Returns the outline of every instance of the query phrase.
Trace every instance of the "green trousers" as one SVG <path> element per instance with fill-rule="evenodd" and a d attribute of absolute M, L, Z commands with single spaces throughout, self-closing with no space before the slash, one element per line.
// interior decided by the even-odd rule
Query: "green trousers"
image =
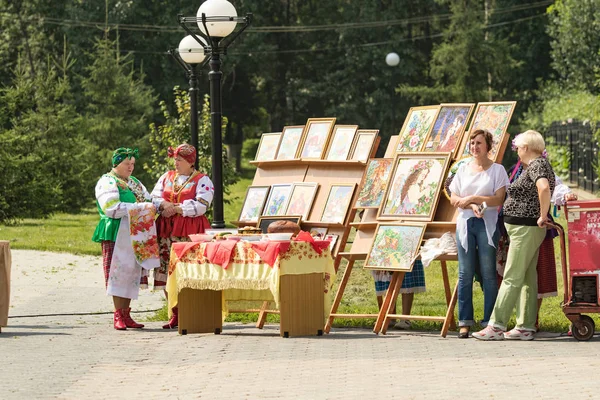
<path fill-rule="evenodd" d="M 516 305 L 516 328 L 526 330 L 535 331 L 535 324 L 537 316 L 537 263 L 540 246 L 546 235 L 546 229 L 535 226 L 528 226 L 505 224 L 510 240 L 503 280 L 501 285 L 489 323 L 493 327 L 505 330 Z"/>

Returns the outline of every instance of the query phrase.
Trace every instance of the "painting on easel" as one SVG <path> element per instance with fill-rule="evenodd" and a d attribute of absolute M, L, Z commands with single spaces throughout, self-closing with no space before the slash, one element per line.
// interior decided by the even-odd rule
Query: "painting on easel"
<path fill-rule="evenodd" d="M 275 184 L 271 186 L 271 190 L 265 207 L 263 213 L 264 216 L 275 216 L 284 215 L 288 205 L 290 196 L 294 184 Z"/>
<path fill-rule="evenodd" d="M 427 139 L 423 151 L 432 152 L 452 152 L 456 155 L 456 150 L 462 141 L 462 137 L 475 104 L 441 104 L 439 113 L 436 119 L 432 130 Z"/>
<path fill-rule="evenodd" d="M 383 201 L 382 205 L 379 209 L 377 218 L 383 220 L 409 220 L 432 221 L 439 198 L 442 182 L 445 177 L 451 153 L 418 153 L 408 154 L 398 154 L 394 160 L 393 168 Z"/>
<path fill-rule="evenodd" d="M 375 234 L 373 243 L 364 264 L 365 269 L 400 271 L 410 272 L 420 248 L 426 225 L 414 223 L 410 224 L 390 223 L 385 224 L 378 224 Z"/>
<path fill-rule="evenodd" d="M 409 111 L 399 135 L 396 152 L 417 152 L 421 150 L 425 143 L 425 140 L 429 134 L 441 106 L 437 105 L 435 106 L 413 107 Z"/>
<path fill-rule="evenodd" d="M 281 135 L 281 139 L 278 151 L 276 157 L 277 160 L 291 160 L 295 158 L 298 151 L 298 146 L 302 138 L 302 134 L 304 130 L 304 126 L 288 126 L 284 127 Z"/>
<path fill-rule="evenodd" d="M 387 185 L 392 166 L 393 160 L 392 158 L 386 158 L 384 159 L 371 159 L 368 165 L 361 184 L 361 188 L 355 205 L 356 208 L 378 208 L 381 204 Z"/>

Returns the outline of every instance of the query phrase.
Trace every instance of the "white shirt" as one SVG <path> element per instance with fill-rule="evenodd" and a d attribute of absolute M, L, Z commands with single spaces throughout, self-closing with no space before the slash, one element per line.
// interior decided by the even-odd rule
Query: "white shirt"
<path fill-rule="evenodd" d="M 451 192 L 460 197 L 464 197 L 472 195 L 481 196 L 493 196 L 500 189 L 509 185 L 509 179 L 503 166 L 494 162 L 487 170 L 479 172 L 474 172 L 471 168 L 469 163 L 462 164 L 455 175 L 449 188 Z M 465 209 L 459 208 L 459 214 L 457 220 L 457 232 L 460 243 L 467 253 L 468 249 L 467 234 L 467 219 L 476 217 L 472 209 L 469 207 Z M 497 225 L 499 207 L 488 207 L 483 216 L 489 245 L 494 247 L 493 238 Z"/>

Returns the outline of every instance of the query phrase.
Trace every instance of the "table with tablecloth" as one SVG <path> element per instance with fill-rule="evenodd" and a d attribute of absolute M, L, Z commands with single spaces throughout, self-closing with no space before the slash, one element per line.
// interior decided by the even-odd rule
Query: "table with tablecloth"
<path fill-rule="evenodd" d="M 318 314 L 322 319 L 319 330 L 322 330 L 329 313 L 332 297 L 332 287 L 335 277 L 333 258 L 326 242 L 308 242 L 302 241 L 280 242 L 256 242 L 221 240 L 222 241 L 191 243 L 173 243 L 171 251 L 167 287 L 169 308 L 179 305 L 180 332 L 185 329 L 180 321 L 190 321 L 190 317 L 179 298 L 183 290 L 188 289 L 198 291 L 219 293 L 219 312 L 225 313 L 227 309 L 226 301 L 240 300 L 273 301 L 280 307 L 282 320 L 287 317 L 283 315 L 284 298 L 288 301 L 293 312 L 304 312 L 310 299 L 318 296 L 322 309 Z M 286 283 L 286 293 L 282 292 L 284 286 L 282 281 L 288 278 L 295 279 L 290 286 Z M 312 284 L 298 280 L 312 275 Z M 203 313 L 201 305 L 191 312 Z"/>

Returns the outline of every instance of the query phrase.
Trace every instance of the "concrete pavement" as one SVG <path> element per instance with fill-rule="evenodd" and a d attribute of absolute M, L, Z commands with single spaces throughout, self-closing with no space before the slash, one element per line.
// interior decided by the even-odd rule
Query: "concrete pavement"
<path fill-rule="evenodd" d="M 377 336 L 365 329 L 334 329 L 331 334 L 320 337 L 282 339 L 275 324 L 259 330 L 250 325 L 226 324 L 222 335 L 194 335 L 180 336 L 174 331 L 162 331 L 160 323 L 150 321 L 143 330 L 114 331 L 109 314 L 52 316 L 42 315 L 111 312 L 111 300 L 104 295 L 101 262 L 98 257 L 13 250 L 12 299 L 10 325 L 0 333 L 0 399 L 117 399 L 192 398 L 263 399 L 291 398 L 295 399 L 422 398 L 449 398 L 458 396 L 472 398 L 600 398 L 600 392 L 595 383 L 600 364 L 600 339 L 596 336 L 589 342 L 578 342 L 571 338 L 555 334 L 541 334 L 532 342 L 480 342 L 473 339 L 459 340 L 452 331 L 445 340 L 436 332 L 392 331 L 388 336 Z M 154 310 L 162 305 L 162 294 L 144 291 L 139 301 L 133 303 L 134 310 Z M 143 319 L 143 314 L 135 314 L 136 319 Z"/>

